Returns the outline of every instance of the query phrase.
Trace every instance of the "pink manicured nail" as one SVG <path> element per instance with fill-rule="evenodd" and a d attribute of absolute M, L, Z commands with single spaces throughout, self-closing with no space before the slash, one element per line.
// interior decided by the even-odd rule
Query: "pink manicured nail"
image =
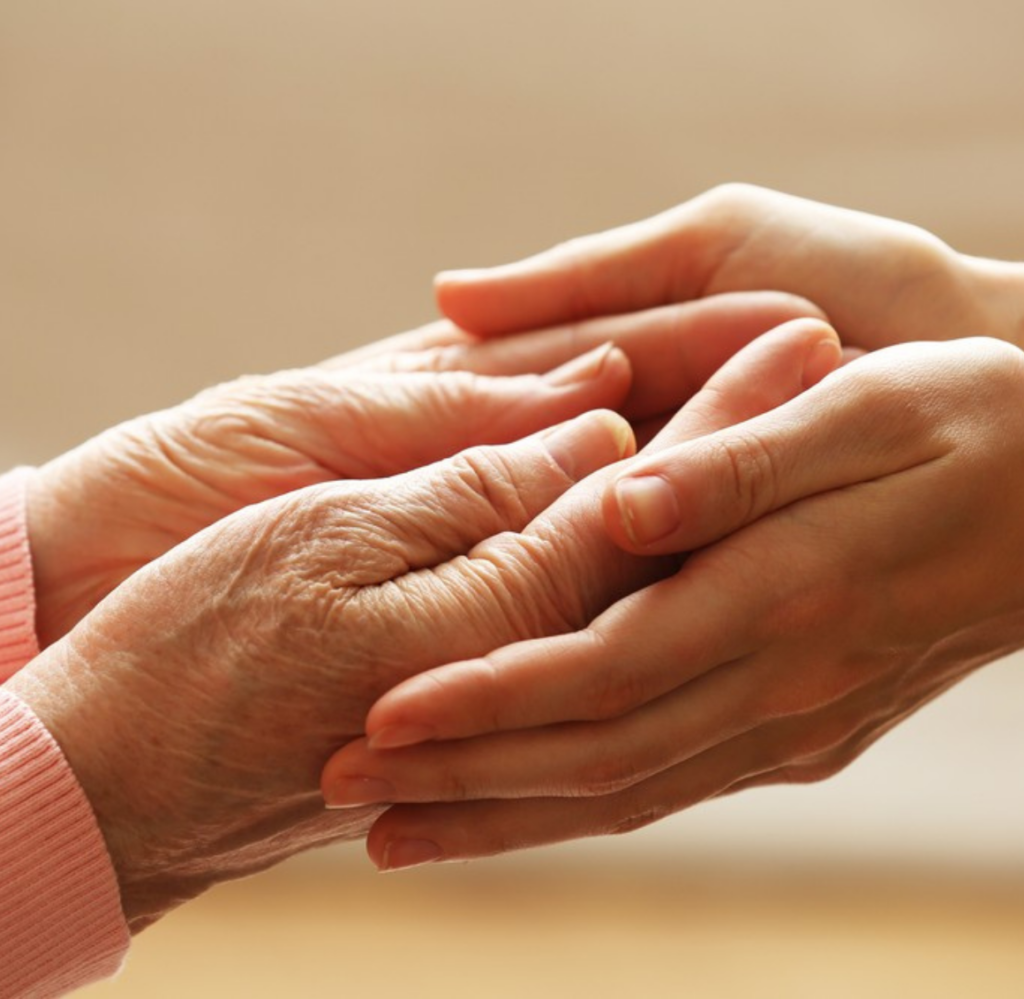
<path fill-rule="evenodd" d="M 385 750 L 401 748 L 419 744 L 436 739 L 436 730 L 430 726 L 414 724 L 403 725 L 399 724 L 384 727 L 372 735 L 368 737 L 368 748 L 372 750 Z"/>
<path fill-rule="evenodd" d="M 649 545 L 673 533 L 680 525 L 680 514 L 674 491 L 666 480 L 656 475 L 623 478 L 615 485 L 615 494 L 623 527 L 630 540 L 637 546 Z"/>
<path fill-rule="evenodd" d="M 382 862 L 379 870 L 383 872 L 392 871 L 437 862 L 444 858 L 444 854 L 439 845 L 429 840 L 409 839 L 400 839 L 389 842 L 385 847 Z"/>
<path fill-rule="evenodd" d="M 335 780 L 324 792 L 325 805 L 329 808 L 351 808 L 393 801 L 395 797 L 395 788 L 386 781 L 358 776 L 345 776 Z"/>
<path fill-rule="evenodd" d="M 614 344 L 607 342 L 565 363 L 544 376 L 545 381 L 552 385 L 559 386 L 566 386 L 578 384 L 597 378 L 600 374 L 608 357 L 614 349 Z"/>

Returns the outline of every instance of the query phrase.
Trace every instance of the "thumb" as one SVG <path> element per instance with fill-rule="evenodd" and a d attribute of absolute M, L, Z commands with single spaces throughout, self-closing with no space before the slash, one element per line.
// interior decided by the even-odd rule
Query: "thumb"
<path fill-rule="evenodd" d="M 869 355 L 835 372 L 820 384 L 779 407 L 739 424 L 631 461 L 608 485 L 601 500 L 606 527 L 616 544 L 630 552 L 660 554 L 693 550 L 713 542 L 771 512 L 803 498 L 909 469 L 936 456 L 942 448 L 931 430 L 927 406 L 914 406 L 904 378 L 891 376 L 884 368 L 905 347 L 895 347 Z"/>

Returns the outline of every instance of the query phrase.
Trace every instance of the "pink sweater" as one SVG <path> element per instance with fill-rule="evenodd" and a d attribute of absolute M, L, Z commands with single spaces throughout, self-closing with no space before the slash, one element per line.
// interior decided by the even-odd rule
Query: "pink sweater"
<path fill-rule="evenodd" d="M 24 703 L 0 686 L 0 998 L 57 996 L 117 972 L 130 942 L 121 908 L 117 880 L 99 828 L 89 804 L 56 742 Z M 19 470 L 0 478 L 0 685 L 38 653 L 34 622 L 34 594 L 24 508 L 24 489 L 30 470 Z"/>

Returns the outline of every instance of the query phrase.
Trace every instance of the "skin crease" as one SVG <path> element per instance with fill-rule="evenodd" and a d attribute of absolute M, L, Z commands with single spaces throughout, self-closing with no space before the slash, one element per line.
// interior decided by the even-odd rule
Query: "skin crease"
<path fill-rule="evenodd" d="M 233 383 L 174 410 L 125 425 L 43 469 L 45 489 L 30 496 L 29 519 L 34 558 L 49 559 L 52 528 L 66 544 L 82 543 L 74 530 L 119 530 L 117 556 L 76 571 L 72 593 L 39 587 L 40 609 L 68 629 L 6 685 L 32 708 L 58 741 L 96 814 L 116 868 L 128 925 L 135 932 L 218 882 L 260 870 L 303 848 L 364 834 L 378 810 L 324 814 L 317 777 L 332 747 L 357 735 L 370 703 L 396 682 L 456 655 L 478 655 L 514 640 L 578 628 L 610 602 L 661 574 L 663 562 L 618 553 L 600 530 L 597 495 L 588 491 L 590 542 L 574 527 L 516 535 L 575 481 L 631 452 L 629 424 L 605 411 L 578 418 L 557 435 L 470 450 L 436 464 L 374 480 L 335 481 L 358 439 L 373 444 L 348 471 L 383 477 L 390 463 L 418 462 L 465 443 L 466 434 L 518 435 L 526 427 L 615 398 L 641 422 L 678 408 L 733 350 L 753 340 L 722 372 L 714 406 L 693 398 L 693 410 L 716 414 L 719 426 L 772 406 L 803 388 L 804 354 L 832 335 L 817 319 L 788 325 L 767 352 L 757 337 L 767 323 L 817 310 L 787 295 L 745 295 L 653 312 L 640 321 L 582 323 L 526 338 L 512 350 L 480 343 L 445 325 L 393 340 L 386 351 L 365 350 L 315 370 Z M 569 539 L 616 565 L 588 590 L 577 592 L 577 564 L 562 550 Z M 551 377 L 500 378 L 482 372 L 527 370 L 569 358 L 611 336 L 619 343 L 578 364 Z M 571 524 L 581 499 L 569 496 L 561 520 Z M 646 408 L 630 402 L 632 388 L 641 388 Z M 254 489 L 284 494 L 261 500 Z"/>
<path fill-rule="evenodd" d="M 588 835 L 630 830 L 715 795 L 762 784 L 822 780 L 846 766 L 883 733 L 976 668 L 1024 645 L 1024 510 L 1024 357 L 1019 348 L 1024 289 L 1020 266 L 963 258 L 921 230 L 754 189 L 731 187 L 713 192 L 652 221 L 583 240 L 505 268 L 441 277 L 438 295 L 447 312 L 480 333 L 509 333 L 526 324 L 643 306 L 704 291 L 772 284 L 815 298 L 853 343 L 876 349 L 773 412 L 698 440 L 640 456 L 618 472 L 601 493 L 604 528 L 622 550 L 649 555 L 692 552 L 677 575 L 629 596 L 574 635 L 529 642 L 435 671 L 391 691 L 369 712 L 366 738 L 338 752 L 322 775 L 326 800 L 356 803 L 360 780 L 395 805 L 373 826 L 367 847 L 378 866 L 395 868 L 422 858 L 459 859 Z M 668 490 L 668 512 L 645 538 L 643 509 L 631 507 L 624 485 L 656 480 Z"/>
<path fill-rule="evenodd" d="M 820 314 L 815 307 L 792 296 L 764 293 L 719 296 L 704 302 L 651 310 L 637 317 L 604 319 L 551 329 L 505 342 L 484 343 L 444 322 L 384 340 L 309 368 L 241 379 L 206 391 L 178 407 L 124 423 L 43 466 L 32 481 L 27 506 L 37 594 L 37 629 L 42 648 L 57 640 L 130 574 L 217 519 L 245 506 L 302 487 L 335 479 L 379 477 L 409 470 L 476 444 L 506 442 L 596 406 L 620 408 L 644 434 L 644 423 L 678 407 L 729 356 L 762 331 L 796 316 Z M 614 353 L 571 364 L 579 355 L 612 342 L 620 345 Z M 501 382 L 498 377 L 549 373 Z"/>

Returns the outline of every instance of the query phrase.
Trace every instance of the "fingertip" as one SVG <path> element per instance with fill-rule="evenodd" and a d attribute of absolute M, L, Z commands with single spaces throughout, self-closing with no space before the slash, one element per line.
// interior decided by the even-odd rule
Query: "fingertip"
<path fill-rule="evenodd" d="M 679 501 L 672 483 L 659 474 L 623 475 L 610 483 L 604 494 L 602 505 L 606 528 L 616 544 L 629 551 L 642 554 L 651 553 L 656 545 L 658 553 L 664 553 L 673 536 L 680 530 L 682 520 Z"/>
<path fill-rule="evenodd" d="M 816 323 L 822 335 L 808 350 L 804 358 L 802 382 L 805 389 L 813 387 L 843 364 L 843 349 L 838 336 L 834 330 L 825 323 Z"/>
<path fill-rule="evenodd" d="M 627 420 L 610 410 L 599 409 L 591 411 L 541 434 L 541 441 L 553 460 L 572 482 L 577 482 L 601 468 L 635 454 L 636 444 L 632 429 Z"/>
<path fill-rule="evenodd" d="M 442 315 L 459 327 L 480 336 L 485 336 L 498 331 L 489 320 L 495 308 L 494 302 L 489 304 L 487 294 L 487 277 L 491 273 L 489 269 L 478 268 L 440 271 L 434 278 L 434 293 L 437 306 Z"/>
<path fill-rule="evenodd" d="M 611 342 L 607 342 L 571 360 L 542 376 L 547 384 L 556 388 L 567 390 L 572 397 L 583 404 L 579 409 L 592 409 L 597 406 L 604 409 L 621 407 L 629 395 L 633 380 L 633 366 L 627 354 Z"/>
<path fill-rule="evenodd" d="M 543 378 L 549 384 L 557 387 L 576 386 L 598 381 L 609 381 L 613 383 L 620 383 L 620 389 L 624 392 L 628 391 L 632 369 L 628 356 L 611 342 L 608 341 L 562 364 L 545 374 Z"/>
<path fill-rule="evenodd" d="M 461 328 L 481 337 L 494 337 L 553 325 L 566 317 L 564 277 L 557 267 L 553 269 L 546 263 L 544 254 L 489 268 L 444 271 L 436 275 L 434 282 L 435 299 L 441 313 Z"/>
<path fill-rule="evenodd" d="M 633 377 L 633 365 L 627 353 L 616 345 L 610 344 L 605 359 L 603 373 L 608 380 L 617 386 L 621 393 L 620 402 L 625 400 L 632 385 Z"/>
<path fill-rule="evenodd" d="M 368 747 L 372 750 L 405 747 L 438 737 L 437 728 L 425 716 L 423 699 L 438 689 L 437 683 L 429 678 L 429 674 L 420 674 L 403 681 L 382 695 L 371 707 L 365 722 L 365 731 Z M 424 737 L 416 738 L 417 733 L 421 733 Z"/>
<path fill-rule="evenodd" d="M 332 808 L 332 790 L 339 777 L 344 771 L 344 762 L 350 754 L 350 748 L 354 743 L 348 743 L 333 753 L 324 764 L 321 770 L 319 785 L 320 793 L 326 808 Z"/>

